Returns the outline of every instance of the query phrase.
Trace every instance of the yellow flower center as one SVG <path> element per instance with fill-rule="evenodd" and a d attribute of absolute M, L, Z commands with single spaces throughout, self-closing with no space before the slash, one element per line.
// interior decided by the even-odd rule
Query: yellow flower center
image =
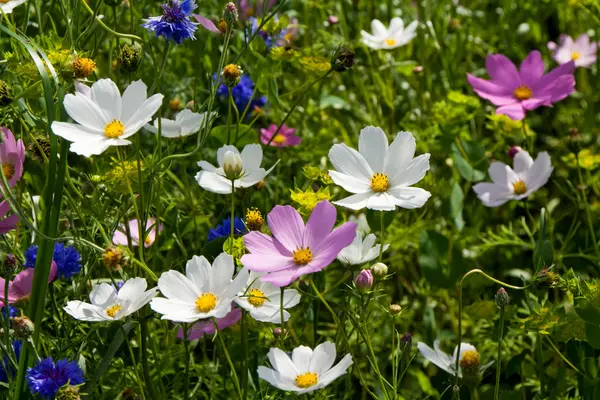
<path fill-rule="evenodd" d="M 15 167 L 14 165 L 9 163 L 6 163 L 2 165 L 2 171 L 6 179 L 9 180 L 14 176 L 15 172 Z"/>
<path fill-rule="evenodd" d="M 245 223 L 248 229 L 251 231 L 259 230 L 262 226 L 264 222 L 264 218 L 259 210 L 255 208 L 251 208 L 246 211 Z"/>
<path fill-rule="evenodd" d="M 117 312 L 121 310 L 122 308 L 120 305 L 116 304 L 112 306 L 107 308 L 105 311 L 107 316 L 111 317 L 109 318 L 114 318 Z"/>
<path fill-rule="evenodd" d="M 513 188 L 514 194 L 519 195 L 526 193 L 527 189 L 527 187 L 524 181 L 520 180 L 517 181 L 513 183 Z"/>
<path fill-rule="evenodd" d="M 254 288 L 250 289 L 247 293 L 247 299 L 250 304 L 255 307 L 261 307 L 264 303 L 267 298 L 265 296 L 264 292 L 258 289 Z"/>
<path fill-rule="evenodd" d="M 394 39 L 385 39 L 385 41 L 383 42 L 387 43 L 385 44 L 389 46 L 393 46 L 398 42 Z"/>
<path fill-rule="evenodd" d="M 518 100 L 526 100 L 532 97 L 533 93 L 531 89 L 527 86 L 526 85 L 522 85 L 514 89 L 513 93 L 514 97 Z"/>
<path fill-rule="evenodd" d="M 90 76 L 94 71 L 96 67 L 96 63 L 92 60 L 88 58 L 77 58 L 72 64 L 73 71 L 76 78 L 86 78 Z"/>
<path fill-rule="evenodd" d="M 463 369 L 468 370 L 474 370 L 480 367 L 480 357 L 478 352 L 474 350 L 468 350 L 464 352 L 462 357 L 460 361 L 460 365 Z"/>
<path fill-rule="evenodd" d="M 280 145 L 286 142 L 286 138 L 283 134 L 279 133 L 273 138 L 273 142 Z"/>
<path fill-rule="evenodd" d="M 118 120 L 114 119 L 106 125 L 104 129 L 104 133 L 106 137 L 111 138 L 117 138 L 124 134 L 124 126 L 122 122 Z"/>
<path fill-rule="evenodd" d="M 241 77 L 241 71 L 238 65 L 232 64 L 228 64 L 230 65 L 225 66 L 223 70 L 223 76 L 225 79 L 236 80 Z"/>
<path fill-rule="evenodd" d="M 299 265 L 305 265 L 312 261 L 312 251 L 308 247 L 306 248 L 298 248 L 295 252 L 294 250 L 293 256 L 294 262 Z"/>
<path fill-rule="evenodd" d="M 388 177 L 387 174 L 380 173 L 376 173 L 372 176 L 371 181 L 371 188 L 374 192 L 378 193 L 385 192 L 389 189 L 390 185 L 390 182 Z"/>
<path fill-rule="evenodd" d="M 149 235 L 147 236 L 146 237 L 144 241 L 145 245 L 149 245 L 148 246 L 152 244 L 152 239 Z"/>
<path fill-rule="evenodd" d="M 574 61 L 579 59 L 580 57 L 580 53 L 578 52 L 572 52 L 571 57 L 572 60 Z"/>
<path fill-rule="evenodd" d="M 11 0 L 0 0 L 0 4 L 4 4 L 9 2 Z"/>
<path fill-rule="evenodd" d="M 299 375 L 295 378 L 295 383 L 297 387 L 304 389 L 309 388 L 317 384 L 318 380 L 317 373 L 307 372 L 306 373 Z"/>
<path fill-rule="evenodd" d="M 206 313 L 212 310 L 216 307 L 216 303 L 217 299 L 213 293 L 205 293 L 198 297 L 195 303 L 196 309 L 201 312 Z"/>

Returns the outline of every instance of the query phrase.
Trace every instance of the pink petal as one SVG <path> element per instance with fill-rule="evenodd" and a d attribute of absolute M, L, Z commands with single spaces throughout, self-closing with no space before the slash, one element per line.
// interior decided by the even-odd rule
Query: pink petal
<path fill-rule="evenodd" d="M 268 224 L 269 228 L 276 239 L 291 252 L 295 251 L 299 247 L 303 246 L 303 239 L 305 227 L 301 216 L 292 206 L 277 206 L 267 215 Z"/>
<path fill-rule="evenodd" d="M 521 79 L 518 71 L 514 64 L 505 56 L 501 54 L 491 54 L 486 59 L 486 68 L 493 81 L 508 87 L 518 87 L 521 83 Z"/>
<path fill-rule="evenodd" d="M 573 75 L 563 75 L 557 79 L 554 86 L 551 91 L 551 99 L 552 103 L 557 102 L 567 97 L 574 92 L 575 88 L 575 80 Z"/>
<path fill-rule="evenodd" d="M 193 14 L 193 16 L 200 24 L 203 27 L 207 30 L 214 33 L 220 34 L 222 33 L 211 20 L 201 15 L 197 14 Z"/>
<path fill-rule="evenodd" d="M 356 229 L 357 225 L 353 222 L 347 222 L 336 229 L 324 238 L 321 243 L 313 252 L 313 263 L 319 267 L 324 268 L 335 260 L 341 250 L 352 243 L 356 236 Z"/>
<path fill-rule="evenodd" d="M 525 116 L 525 111 L 520 101 L 515 103 L 511 104 L 500 107 L 496 110 L 496 114 L 503 114 L 514 120 L 522 120 Z"/>
<path fill-rule="evenodd" d="M 298 268 L 294 266 L 284 270 L 275 272 L 263 276 L 259 279 L 263 282 L 270 283 L 278 287 L 284 287 L 289 285 L 297 279 L 302 274 L 298 274 Z"/>
<path fill-rule="evenodd" d="M 292 253 L 283 246 L 277 239 L 257 231 L 252 231 L 244 236 L 244 243 L 246 248 L 252 253 L 256 253 L 264 255 L 279 255 L 291 257 Z"/>
<path fill-rule="evenodd" d="M 529 110 L 533 110 L 547 103 L 547 99 L 541 98 L 542 99 L 536 98 L 530 98 L 532 99 L 525 100 L 521 103 L 524 109 Z"/>
<path fill-rule="evenodd" d="M 467 80 L 477 94 L 481 97 L 488 100 L 494 104 L 499 106 L 513 103 L 515 100 L 512 94 L 512 88 L 505 87 L 493 82 L 472 76 L 471 74 L 467 74 Z"/>
<path fill-rule="evenodd" d="M 335 224 L 337 213 L 336 208 L 329 201 L 325 200 L 318 203 L 313 210 L 309 219 L 306 225 L 306 228 L 304 232 L 304 241 L 303 239 L 304 246 L 315 250 L 331 232 Z"/>
<path fill-rule="evenodd" d="M 531 87 L 543 76 L 545 67 L 542 58 L 540 51 L 534 50 L 524 59 L 520 66 L 520 76 L 523 84 Z"/>
<path fill-rule="evenodd" d="M 569 62 L 561 65 L 556 68 L 540 78 L 536 84 L 531 88 L 533 92 L 536 97 L 543 97 L 551 92 L 552 88 L 556 82 L 559 77 L 563 75 L 572 75 L 575 69 L 575 65 L 573 61 Z"/>
<path fill-rule="evenodd" d="M 252 254 L 246 254 L 241 257 L 240 262 L 251 271 L 262 272 L 268 272 L 279 271 L 289 267 L 295 265 L 293 259 L 290 257 L 276 255 Z"/>

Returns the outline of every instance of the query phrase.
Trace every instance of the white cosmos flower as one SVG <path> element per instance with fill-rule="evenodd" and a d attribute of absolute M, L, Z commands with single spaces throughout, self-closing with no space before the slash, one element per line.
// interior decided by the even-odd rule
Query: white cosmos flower
<path fill-rule="evenodd" d="M 521 150 L 513 157 L 513 169 L 501 162 L 495 161 L 490 164 L 488 173 L 493 182 L 491 183 L 478 183 L 473 188 L 484 205 L 488 207 L 496 207 L 501 205 L 510 200 L 520 200 L 527 197 L 546 184 L 553 170 L 550 157 L 547 152 L 540 152 L 534 163 L 534 161 L 526 150 Z"/>
<path fill-rule="evenodd" d="M 175 116 L 175 120 L 161 118 L 161 134 L 163 137 L 172 138 L 182 137 L 191 135 L 199 131 L 204 124 L 206 119 L 207 113 L 195 113 L 188 109 L 184 109 Z M 156 119 L 152 125 L 146 125 L 145 129 L 153 133 L 158 133 L 158 119 Z"/>
<path fill-rule="evenodd" d="M 375 234 L 370 234 L 365 237 L 363 242 L 363 234 L 357 230 L 356 236 L 352 243 L 338 254 L 337 259 L 343 263 L 351 265 L 358 265 L 366 263 L 375 259 L 378 257 L 381 251 L 381 245 L 374 245 L 376 238 Z M 386 251 L 390 244 L 385 244 L 382 251 Z"/>
<path fill-rule="evenodd" d="M 382 22 L 376 19 L 371 22 L 372 34 L 369 33 L 363 30 L 361 32 L 362 42 L 369 47 L 376 50 L 383 49 L 393 49 L 408 44 L 416 35 L 416 30 L 418 26 L 418 21 L 413 21 L 405 29 L 403 19 L 395 17 L 391 19 L 389 28 L 386 28 Z"/>
<path fill-rule="evenodd" d="M 0 9 L 1 13 L 0 14 L 7 14 L 12 13 L 13 9 L 18 6 L 26 2 L 28 0 L 7 0 L 9 1 L 3 0 L 5 1 L 0 1 Z"/>
<path fill-rule="evenodd" d="M 270 283 L 263 282 L 259 279 L 265 273 L 251 272 L 245 268 L 239 273 L 248 276 L 246 285 L 240 292 L 234 301 L 241 307 L 247 310 L 254 319 L 262 322 L 281 323 L 281 293 L 280 288 Z M 288 289 L 284 291 L 283 301 L 284 315 L 284 321 L 288 321 L 290 314 L 286 309 L 296 306 L 300 301 L 301 296 L 296 289 Z"/>
<path fill-rule="evenodd" d="M 162 103 L 163 94 L 156 94 L 147 99 L 147 87 L 140 79 L 130 84 L 121 96 L 117 86 L 111 79 L 101 79 L 94 83 L 91 88 L 86 88 L 82 85 L 78 85 L 76 94 L 66 94 L 64 101 L 65 110 L 76 123 L 58 122 L 53 122 L 52 129 L 55 134 L 74 143 L 69 147 L 71 151 L 87 157 L 100 154 L 111 146 L 120 146 L 132 144 L 127 139 L 149 122 Z"/>
<path fill-rule="evenodd" d="M 158 294 L 157 287 L 146 291 L 147 283 L 145 279 L 141 278 L 133 278 L 126 281 L 117 292 L 112 284 L 104 283 L 98 284 L 94 286 L 89 296 L 91 304 L 79 301 L 69 301 L 64 309 L 68 314 L 81 321 L 97 322 L 119 320 L 124 318 L 139 310 L 148 303 Z"/>
<path fill-rule="evenodd" d="M 217 154 L 218 168 L 206 161 L 199 161 L 197 165 L 203 169 L 196 174 L 196 179 L 202 188 L 211 192 L 221 194 L 228 194 L 232 193 L 232 180 L 226 177 L 224 167 L 228 167 L 235 170 L 239 169 L 239 176 L 233 181 L 236 188 L 246 188 L 254 185 L 263 179 L 271 172 L 277 163 L 275 163 L 268 171 L 261 167 L 263 152 L 260 144 L 250 144 L 245 146 L 241 153 L 237 150 L 236 146 L 226 145 L 218 149 Z"/>
<path fill-rule="evenodd" d="M 159 314 L 163 314 L 162 319 L 171 320 L 177 322 L 194 322 L 201 319 L 212 318 L 223 318 L 231 311 L 232 301 L 245 285 L 247 275 L 239 274 L 232 280 L 235 268 L 232 256 L 222 252 L 214 261 L 212 266 L 204 256 L 195 256 L 186 263 L 186 276 L 175 270 L 164 272 L 159 279 L 158 284 L 160 291 L 166 298 L 154 298 L 150 304 L 152 309 Z"/>
<path fill-rule="evenodd" d="M 339 377 L 345 374 L 347 370 L 353 363 L 351 355 L 347 353 L 337 365 L 333 366 L 336 358 L 336 352 L 335 343 L 326 342 L 319 345 L 313 350 L 305 346 L 299 346 L 293 350 L 291 358 L 282 350 L 277 348 L 271 348 L 268 354 L 269 361 L 273 369 L 262 366 L 258 367 L 258 376 L 279 389 L 286 391 L 293 391 L 300 394 L 314 391 L 325 387 Z"/>
<path fill-rule="evenodd" d="M 418 344 L 418 348 L 423 357 L 450 374 L 456 377 L 456 357 L 458 349 L 456 345 L 452 358 L 440 349 L 439 344 L 440 344 L 439 340 L 434 340 L 434 349 L 432 349 L 424 343 L 420 342 Z M 460 349 L 459 366 L 458 376 L 462 377 L 463 370 L 468 369 L 473 369 L 477 372 L 482 372 L 494 363 L 494 360 L 480 367 L 480 357 L 475 347 L 468 343 L 461 343 Z"/>
<path fill-rule="evenodd" d="M 423 189 L 410 187 L 421 180 L 429 169 L 429 152 L 414 158 L 416 143 L 411 132 L 399 132 L 389 147 L 387 137 L 381 128 L 369 126 L 361 130 L 359 138 L 359 150 L 357 151 L 344 144 L 336 144 L 329 150 L 329 157 L 336 170 L 329 170 L 329 175 L 335 183 L 355 195 L 332 203 L 356 210 L 366 207 L 370 209 L 382 211 L 394 211 L 397 206 L 410 209 L 422 207 L 429 198 L 431 194 Z"/>

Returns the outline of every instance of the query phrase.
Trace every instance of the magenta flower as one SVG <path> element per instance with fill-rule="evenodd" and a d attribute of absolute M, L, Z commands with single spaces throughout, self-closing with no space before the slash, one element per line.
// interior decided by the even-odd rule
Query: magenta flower
<path fill-rule="evenodd" d="M 195 340 L 200 339 L 205 335 L 212 335 L 216 333 L 212 317 L 208 319 L 202 320 L 192 326 L 188 333 L 188 340 Z M 222 318 L 216 320 L 219 331 L 234 325 L 242 318 L 242 308 L 232 308 L 232 310 Z M 179 328 L 177 335 L 177 338 L 184 340 L 183 329 Z"/>
<path fill-rule="evenodd" d="M 560 64 L 564 64 L 573 61 L 576 67 L 583 67 L 588 68 L 596 62 L 598 42 L 590 42 L 590 39 L 588 35 L 584 33 L 579 36 L 575 41 L 568 35 L 564 34 L 559 37 L 559 44 L 553 42 L 548 42 L 548 49 L 552 51 L 552 56 L 555 61 Z"/>
<path fill-rule="evenodd" d="M 486 60 L 486 68 L 491 78 L 489 81 L 467 74 L 467 80 L 479 96 L 490 101 L 494 105 L 499 106 L 495 113 L 506 115 L 514 120 L 523 120 L 526 111 L 535 109 L 541 106 L 549 106 L 565 98 L 574 91 L 575 83 L 573 72 L 576 65 L 571 61 L 556 68 L 547 74 L 544 74 L 544 65 L 539 51 L 532 51 L 521 64 L 519 70 L 506 56 L 499 54 L 489 55 Z"/>
<path fill-rule="evenodd" d="M 22 140 L 20 139 L 16 141 L 12 131 L 5 127 L 0 127 L 0 136 L 1 140 L 0 147 L 0 163 L 2 166 L 2 172 L 12 188 L 17 183 L 23 175 L 23 164 L 25 157 L 25 148 Z"/>
<path fill-rule="evenodd" d="M 278 133 L 277 130 L 278 125 L 272 124 L 266 129 L 261 127 L 261 139 L 262 143 L 266 145 L 268 144 L 275 147 L 281 147 L 296 146 L 301 143 L 301 137 L 295 135 L 296 129 L 294 128 L 289 128 L 284 123 Z M 271 141 L 271 139 L 276 132 L 277 133 Z"/>
<path fill-rule="evenodd" d="M 146 236 L 144 242 L 144 247 L 148 248 L 155 242 L 157 235 L 161 232 L 163 228 L 162 224 L 158 224 L 155 218 L 148 218 L 146 225 Z M 117 231 L 115 231 L 113 235 L 113 244 L 127 246 L 128 244 L 127 236 L 125 232 L 126 228 L 122 223 Z M 139 235 L 138 220 L 133 218 L 128 224 L 131 237 L 132 245 L 135 246 L 139 246 Z"/>
<path fill-rule="evenodd" d="M 4 301 L 7 296 L 8 299 L 8 303 L 13 304 L 21 300 L 30 296 L 32 288 L 35 268 L 26 268 L 17 274 L 13 281 L 9 281 L 8 293 L 5 297 L 5 280 L 0 277 L 0 307 L 4 307 Z M 52 261 L 48 283 L 52 282 L 56 276 L 57 270 L 57 266 L 55 261 Z"/>
<path fill-rule="evenodd" d="M 351 244 L 356 235 L 356 224 L 352 222 L 347 222 L 332 231 L 336 221 L 336 208 L 327 201 L 321 201 L 314 209 L 306 225 L 297 211 L 292 206 L 276 206 L 267 216 L 268 226 L 274 237 L 255 231 L 250 232 L 244 238 L 246 248 L 251 253 L 242 256 L 241 261 L 249 270 L 259 272 L 268 272 L 260 280 L 282 287 L 289 285 L 301 276 L 322 270 L 335 260 L 341 250 Z"/>
<path fill-rule="evenodd" d="M 0 203 L 0 234 L 5 234 L 12 230 L 16 228 L 16 225 L 19 221 L 19 216 L 14 214 L 7 216 L 7 215 L 11 209 L 9 203 L 5 200 Z"/>

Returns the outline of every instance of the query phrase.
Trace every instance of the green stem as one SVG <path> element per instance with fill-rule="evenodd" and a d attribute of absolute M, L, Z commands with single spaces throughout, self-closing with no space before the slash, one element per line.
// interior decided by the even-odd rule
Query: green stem
<path fill-rule="evenodd" d="M 235 182 L 233 179 L 232 181 L 231 206 L 231 210 L 230 215 L 231 219 L 230 224 L 230 241 L 231 249 L 233 250 L 235 230 L 234 218 L 235 202 Z"/>
<path fill-rule="evenodd" d="M 582 194 L 584 202 L 587 223 L 589 228 L 592 239 L 595 252 L 597 257 L 600 258 L 600 249 L 597 241 L 592 219 L 590 212 L 590 209 L 587 197 L 586 189 L 586 185 L 582 173 L 580 163 L 579 155 L 577 152 L 575 153 L 579 183 L 582 188 Z"/>
<path fill-rule="evenodd" d="M 191 356 L 189 348 L 189 327 L 187 323 L 184 323 L 182 327 L 183 328 L 184 344 L 185 351 L 186 355 L 185 374 L 184 400 L 189 400 L 189 382 L 190 360 Z"/>
<path fill-rule="evenodd" d="M 142 365 L 143 373 L 145 382 L 148 390 L 149 398 L 151 399 L 155 399 L 155 396 L 151 378 L 148 360 L 148 354 L 147 337 L 149 333 L 148 328 L 147 318 L 145 316 L 140 319 L 141 333 L 141 345 Z"/>
<path fill-rule="evenodd" d="M 504 305 L 500 305 L 500 315 L 498 331 L 497 359 L 496 372 L 496 376 L 494 396 L 494 400 L 498 400 L 499 398 L 500 379 L 501 371 L 501 350 L 504 325 L 505 309 Z"/>
<path fill-rule="evenodd" d="M 153 93 L 159 83 L 167 63 L 169 50 L 170 50 L 170 40 L 165 46 L 165 48 L 162 57 L 162 62 L 158 73 L 153 83 L 148 92 L 149 95 Z"/>
<path fill-rule="evenodd" d="M 248 327 L 248 323 L 246 319 L 246 315 L 247 311 L 242 308 L 241 331 L 241 339 L 243 346 L 243 356 L 242 379 L 243 400 L 247 399 L 248 387 Z"/>
<path fill-rule="evenodd" d="M 124 340 L 126 344 L 129 354 L 133 364 L 134 375 L 135 375 L 139 388 L 142 399 L 145 399 L 145 393 L 141 378 L 139 375 L 138 367 L 133 350 L 130 343 L 128 338 L 127 333 L 121 324 L 120 328 L 124 336 Z"/>
<path fill-rule="evenodd" d="M 95 16 L 95 21 L 105 30 L 109 33 L 117 37 L 128 39 L 128 38 L 139 42 L 144 41 L 140 37 L 130 34 L 126 34 L 117 32 L 108 27 L 97 15 L 96 17 L 94 11 L 90 7 L 85 0 L 80 0 L 80 4 L 84 6 L 84 8 L 91 14 L 89 15 Z"/>
<path fill-rule="evenodd" d="M 215 327 L 216 335 L 219 341 L 219 343 L 223 351 L 231 371 L 233 377 L 234 385 L 240 399 L 243 399 L 243 397 L 238 377 L 236 372 L 228 350 L 223 339 L 222 335 L 219 331 L 216 319 L 213 318 L 213 322 Z"/>

